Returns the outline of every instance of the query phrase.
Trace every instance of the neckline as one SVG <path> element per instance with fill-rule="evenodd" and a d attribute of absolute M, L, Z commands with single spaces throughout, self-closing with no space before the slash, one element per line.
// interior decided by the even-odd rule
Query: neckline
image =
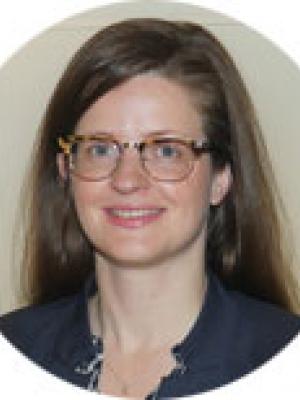
<path fill-rule="evenodd" d="M 230 307 L 230 297 L 217 276 L 213 271 L 207 270 L 207 284 L 206 293 L 200 310 L 192 326 L 181 341 L 170 348 L 174 356 L 182 361 L 184 364 L 192 362 L 192 359 L 197 358 L 198 368 L 205 368 L 219 362 L 220 354 L 220 344 L 224 335 L 229 316 L 226 308 Z M 88 310 L 88 303 L 89 299 L 97 290 L 94 270 L 90 272 L 81 291 L 76 295 L 73 303 L 74 313 L 72 317 L 73 324 L 69 335 L 61 338 L 60 346 L 57 346 L 58 357 L 63 359 L 73 369 L 80 365 L 89 364 L 88 360 L 93 360 L 103 354 L 103 343 L 100 337 L 93 335 L 90 328 Z M 200 358 L 196 354 L 203 354 Z"/>
<path fill-rule="evenodd" d="M 193 322 L 181 341 L 172 346 L 171 350 L 173 354 L 180 354 L 182 357 L 187 358 L 193 349 L 195 343 L 197 342 L 196 337 L 198 336 L 200 327 L 206 319 L 207 311 L 211 302 L 212 304 L 213 292 L 212 294 L 216 278 L 211 270 L 207 269 L 206 271 L 207 283 L 204 297 L 197 315 Z M 84 286 L 84 315 L 85 325 L 87 328 L 85 331 L 87 340 L 93 347 L 97 346 L 99 351 L 103 351 L 103 342 L 101 337 L 94 334 L 91 328 L 89 314 L 89 299 L 97 292 L 97 288 L 95 276 L 95 271 L 92 272 L 87 279 Z"/>

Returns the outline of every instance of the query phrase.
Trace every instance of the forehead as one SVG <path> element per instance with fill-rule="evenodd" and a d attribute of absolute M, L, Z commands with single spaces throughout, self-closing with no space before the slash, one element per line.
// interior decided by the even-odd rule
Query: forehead
<path fill-rule="evenodd" d="M 75 132 L 81 134 L 106 133 L 113 133 L 117 132 L 125 137 L 132 137 L 143 136 L 155 131 L 185 132 L 188 134 L 198 134 L 202 126 L 201 115 L 193 104 L 192 97 L 188 90 L 182 86 L 163 77 L 147 74 L 135 77 L 123 84 L 111 90 L 95 101 L 81 117 L 76 126 Z"/>

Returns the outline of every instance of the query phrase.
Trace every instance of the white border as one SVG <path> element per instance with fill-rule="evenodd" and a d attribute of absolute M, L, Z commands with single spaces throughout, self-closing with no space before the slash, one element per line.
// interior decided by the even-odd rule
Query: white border
<path fill-rule="evenodd" d="M 115 3 L 123 1 L 103 0 L 30 0 L 23 1 L 17 0 L 10 0 L 1 5 L 0 20 L 0 65 L 22 45 L 44 29 L 61 20 L 76 13 L 81 12 L 93 7 Z M 182 3 L 192 4 L 209 8 L 215 11 L 222 12 L 245 23 L 269 38 L 282 48 L 293 59 L 300 65 L 300 28 L 297 2 L 292 0 L 279 1 L 257 0 L 181 0 Z M 300 390 L 298 386 L 300 350 L 300 340 L 298 336 L 289 347 L 274 358 L 271 363 L 237 382 L 216 391 L 195 397 L 213 399 L 239 399 L 268 398 L 277 399 L 286 396 L 289 400 L 298 399 Z M 5 393 L 11 398 L 54 400 L 54 396 L 66 399 L 100 398 L 94 394 L 86 393 L 47 374 L 22 356 L 9 345 L 4 339 L 0 337 L 0 375 L 1 381 L 0 396 Z"/>
<path fill-rule="evenodd" d="M 88 10 L 89 8 L 116 3 L 122 3 L 123 0 L 27 0 L 23 2 L 16 0 L 10 0 L 1 6 L 0 21 L 0 63 L 9 57 L 14 51 L 31 38 L 46 28 L 63 19 L 76 13 Z M 298 63 L 300 58 L 299 23 L 298 2 L 294 0 L 277 1 L 265 0 L 253 0 L 249 1 L 239 0 L 171 0 L 173 1 L 205 7 L 218 12 L 222 12 L 245 23 L 270 38 L 282 48 Z M 157 0 L 136 0 L 140 2 L 154 2 Z"/>

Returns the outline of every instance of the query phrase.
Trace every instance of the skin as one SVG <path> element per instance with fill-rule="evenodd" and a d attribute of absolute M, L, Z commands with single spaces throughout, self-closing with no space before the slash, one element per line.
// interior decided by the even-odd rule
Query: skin
<path fill-rule="evenodd" d="M 217 173 L 213 171 L 209 154 L 204 154 L 195 163 L 194 170 L 185 180 L 178 182 L 160 182 L 153 179 L 142 169 L 137 152 L 133 149 L 126 150 L 120 168 L 110 177 L 98 182 L 88 182 L 71 175 L 71 187 L 80 223 L 95 248 L 98 293 L 90 301 L 90 318 L 91 330 L 102 337 L 111 354 L 118 354 L 118 361 L 148 354 L 165 345 L 178 343 L 187 334 L 201 309 L 206 290 L 206 278 L 204 270 L 204 255 L 209 207 L 220 203 L 230 187 L 231 177 L 229 167 Z M 82 115 L 76 127 L 76 133 L 87 134 L 103 131 L 114 134 L 120 141 L 141 140 L 155 130 L 167 130 L 179 137 L 204 138 L 201 117 L 194 106 L 189 92 L 181 86 L 164 78 L 153 75 L 143 75 L 134 78 L 112 90 L 99 99 Z M 148 204 L 166 208 L 166 212 L 158 220 L 136 229 L 127 229 L 110 224 L 102 207 L 123 204 L 141 205 Z M 62 156 L 58 156 L 57 161 L 60 174 L 64 178 L 66 174 Z M 101 307 L 102 321 L 99 311 Z"/>

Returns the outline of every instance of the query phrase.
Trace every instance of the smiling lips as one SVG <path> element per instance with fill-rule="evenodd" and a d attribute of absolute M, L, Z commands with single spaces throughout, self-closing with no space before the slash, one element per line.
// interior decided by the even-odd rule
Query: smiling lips
<path fill-rule="evenodd" d="M 111 224 L 127 228 L 138 228 L 155 221 L 160 218 L 163 213 L 166 209 L 165 208 L 149 207 L 126 207 L 123 206 L 119 207 L 115 207 L 103 208 L 108 218 L 108 220 Z"/>

